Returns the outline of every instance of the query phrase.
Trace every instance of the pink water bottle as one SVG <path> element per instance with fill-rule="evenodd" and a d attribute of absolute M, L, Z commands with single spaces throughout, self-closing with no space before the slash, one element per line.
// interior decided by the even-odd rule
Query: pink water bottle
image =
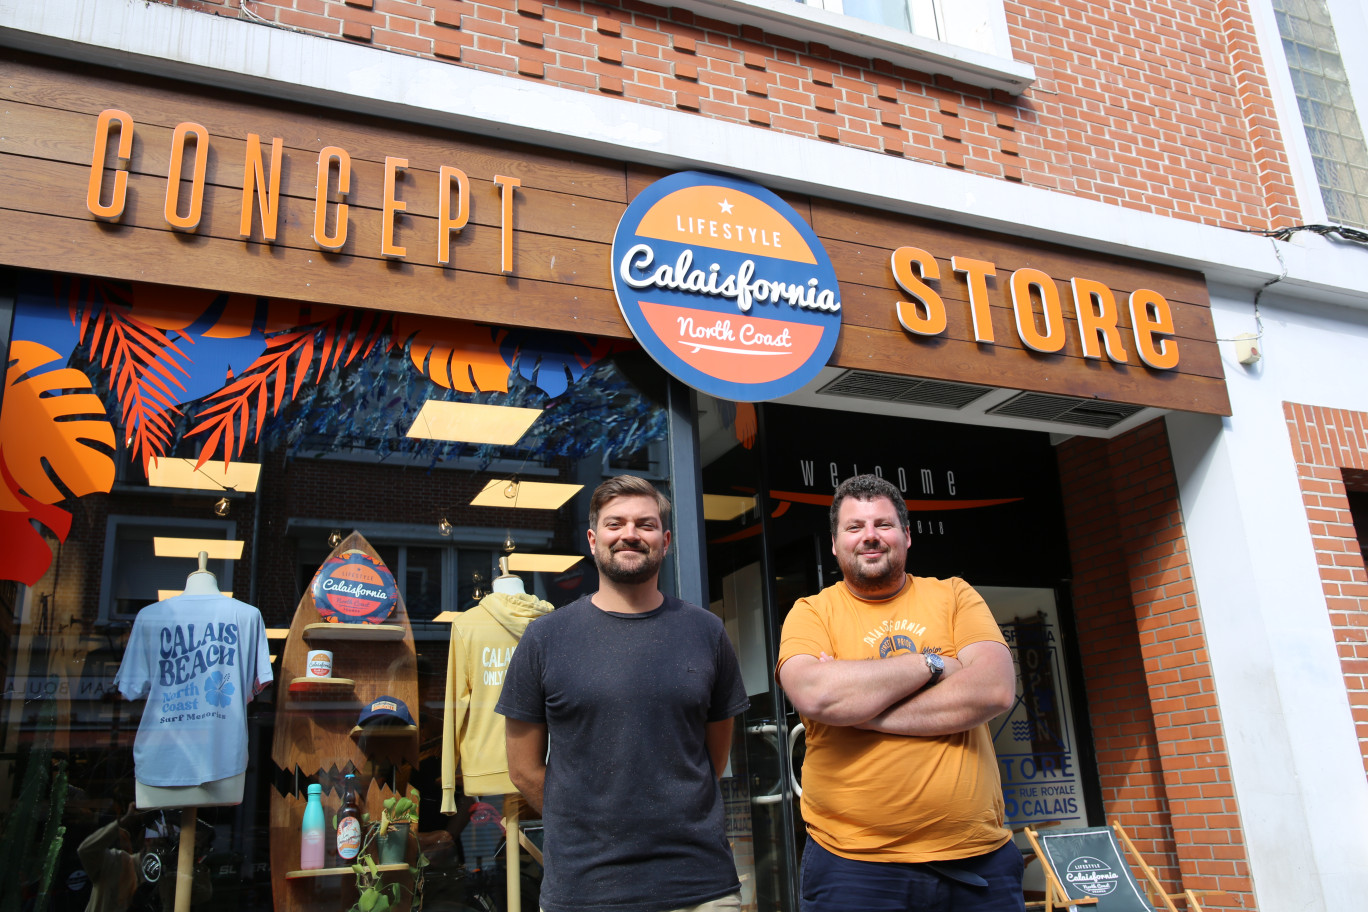
<path fill-rule="evenodd" d="M 324 816 L 321 804 L 321 784 L 309 784 L 307 802 L 302 821 L 301 842 L 301 870 L 320 869 L 324 867 L 325 838 Z"/>

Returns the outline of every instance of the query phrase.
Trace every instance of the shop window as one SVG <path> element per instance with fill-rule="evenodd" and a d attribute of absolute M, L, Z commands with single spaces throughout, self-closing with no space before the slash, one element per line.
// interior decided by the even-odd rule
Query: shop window
<path fill-rule="evenodd" d="M 1300 114 L 1327 218 L 1331 221 L 1363 227 L 1368 226 L 1368 149 L 1326 0 L 1273 0 L 1276 19 Z"/>

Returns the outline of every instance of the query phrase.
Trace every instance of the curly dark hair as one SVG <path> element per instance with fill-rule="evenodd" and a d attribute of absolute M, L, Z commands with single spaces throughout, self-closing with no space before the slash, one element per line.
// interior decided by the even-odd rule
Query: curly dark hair
<path fill-rule="evenodd" d="M 905 529 L 909 528 L 909 519 L 905 500 L 900 491 L 890 482 L 879 476 L 871 474 L 862 474 L 847 479 L 840 484 L 834 493 L 830 513 L 830 523 L 832 536 L 836 534 L 839 512 L 844 499 L 853 498 L 866 503 L 879 498 L 887 498 L 894 506 L 900 525 Z"/>

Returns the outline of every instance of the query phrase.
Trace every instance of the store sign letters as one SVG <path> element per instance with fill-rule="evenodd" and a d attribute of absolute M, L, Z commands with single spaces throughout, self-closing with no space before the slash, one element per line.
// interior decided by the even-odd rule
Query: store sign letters
<path fill-rule="evenodd" d="M 1038 269 L 1026 267 L 1013 271 L 1009 283 L 1017 336 L 1025 347 L 1041 353 L 1057 353 L 1065 347 L 1067 330 L 1059 288 L 1052 277 Z M 896 306 L 899 322 L 907 332 L 934 337 L 947 327 L 946 303 L 926 281 L 941 278 L 940 266 L 931 252 L 908 246 L 894 250 L 890 261 L 897 285 L 914 298 L 912 302 L 899 301 Z M 1082 353 L 1088 359 L 1101 359 L 1103 351 L 1113 363 L 1129 363 L 1116 298 L 1107 284 L 1074 276 L 1070 283 Z M 1178 366 L 1180 355 L 1176 339 L 1161 337 L 1173 335 L 1174 325 L 1169 303 L 1159 292 L 1140 288 L 1130 294 L 1128 304 L 1131 321 L 1129 333 L 1141 362 L 1154 369 L 1171 369 Z M 963 276 L 968 288 L 970 319 L 976 343 L 995 343 L 986 279 L 996 275 L 995 263 L 954 255 L 950 269 Z M 1039 300 L 1043 326 L 1036 319 L 1035 300 Z"/>
<path fill-rule="evenodd" d="M 681 172 L 655 182 L 632 201 L 620 221 L 613 242 L 614 288 L 622 314 L 638 341 L 665 370 L 694 388 L 722 399 L 745 402 L 772 400 L 803 387 L 823 368 L 836 343 L 841 323 L 840 291 L 831 262 L 811 228 L 790 207 L 770 191 L 747 181 L 699 172 Z"/>
<path fill-rule="evenodd" d="M 86 202 L 88 210 L 99 219 L 116 222 L 123 217 L 127 201 L 129 159 L 132 155 L 135 124 L 129 113 L 109 108 L 98 115 Z M 163 212 L 166 223 L 175 230 L 194 233 L 202 220 L 210 142 L 208 129 L 194 122 L 181 122 L 173 130 Z M 278 233 L 283 147 L 282 138 L 273 138 L 269 150 L 269 177 L 266 152 L 258 134 L 248 134 L 243 168 L 239 234 L 244 240 L 252 236 L 254 221 L 259 221 L 262 239 L 274 243 Z M 349 205 L 344 201 L 350 191 L 352 168 L 350 154 L 339 146 L 327 146 L 318 152 L 312 238 L 320 250 L 341 251 L 348 239 Z M 445 267 L 451 263 L 451 235 L 467 226 L 470 213 L 470 179 L 461 169 L 444 165 L 439 169 L 437 230 L 434 239 L 437 262 Z M 401 174 L 409 165 L 407 158 L 385 157 L 380 256 L 402 260 L 409 252 L 395 241 L 395 223 L 408 204 L 397 195 Z M 517 178 L 497 174 L 492 180 L 499 189 L 501 204 L 501 272 L 513 272 L 512 214 L 514 189 L 522 185 Z M 115 162 L 111 179 L 104 164 L 116 129 Z M 189 163 L 188 188 L 186 177 L 187 159 Z"/>

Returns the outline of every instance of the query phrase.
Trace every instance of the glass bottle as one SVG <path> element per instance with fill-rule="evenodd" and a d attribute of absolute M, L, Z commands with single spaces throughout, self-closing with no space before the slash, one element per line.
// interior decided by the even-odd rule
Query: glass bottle
<path fill-rule="evenodd" d="M 307 802 L 302 821 L 301 840 L 301 870 L 316 870 L 324 867 L 325 830 L 323 810 L 321 804 L 321 785 L 315 783 L 308 786 Z"/>
<path fill-rule="evenodd" d="M 350 865 L 355 861 L 360 851 L 362 840 L 362 831 L 361 816 L 356 786 L 356 777 L 354 772 L 348 772 L 344 778 L 343 804 L 338 814 L 338 821 L 336 833 L 336 848 L 340 865 Z"/>

